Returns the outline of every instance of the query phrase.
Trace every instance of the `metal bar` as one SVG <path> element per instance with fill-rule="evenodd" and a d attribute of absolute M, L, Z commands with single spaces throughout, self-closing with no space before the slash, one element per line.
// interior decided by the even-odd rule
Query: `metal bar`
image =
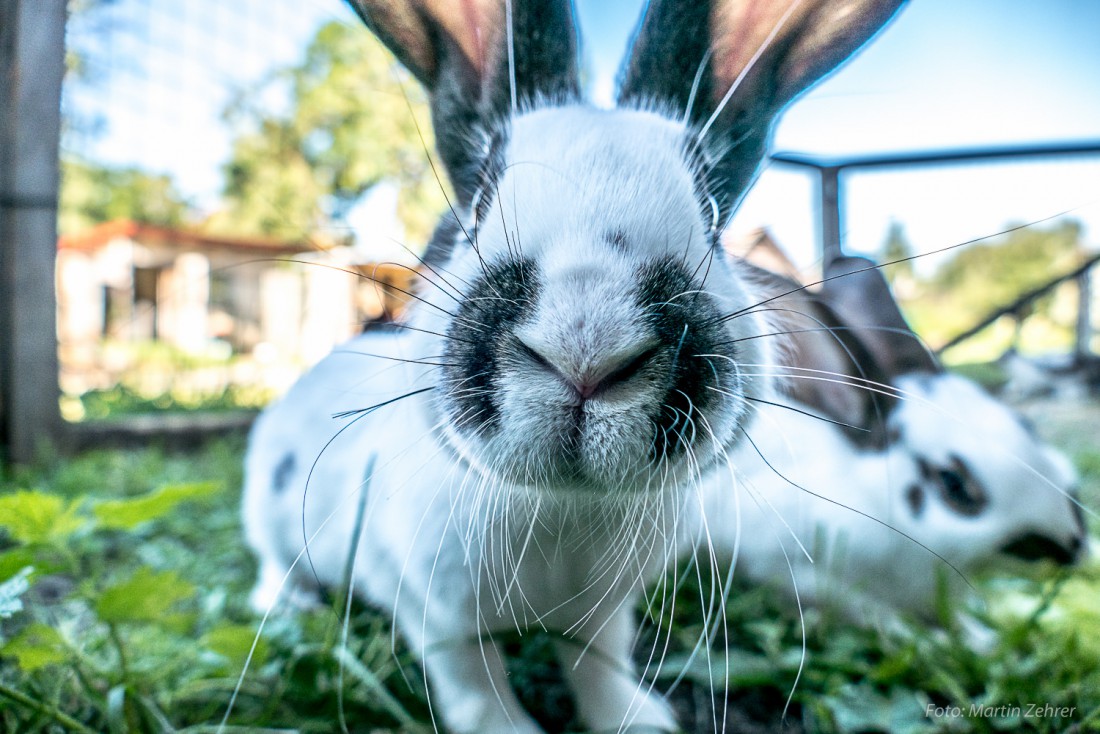
<path fill-rule="evenodd" d="M 1048 157 L 1066 155 L 1100 154 L 1100 140 L 1090 140 L 964 149 L 954 149 L 840 157 L 820 156 L 797 152 L 776 152 L 769 157 L 771 161 L 781 164 L 818 169 L 835 168 L 840 170 L 854 168 L 895 167 L 938 164 L 964 161 Z"/>
<path fill-rule="evenodd" d="M 948 349 L 977 334 L 1003 316 L 1013 314 L 1029 304 L 1036 299 L 1046 294 L 1062 283 L 1088 275 L 1089 271 L 1100 262 L 1100 255 L 1093 255 L 1077 268 L 1023 294 L 1011 303 L 1007 305 L 996 309 L 970 328 L 952 338 L 934 350 L 936 354 L 941 354 Z"/>
<path fill-rule="evenodd" d="M 54 274 L 57 243 L 56 210 L 59 176 L 60 97 L 64 63 L 65 0 L 5 0 L 0 3 L 0 441 L 12 462 L 30 462 L 41 445 L 54 446 L 61 437 Z"/>
<path fill-rule="evenodd" d="M 841 214 L 842 200 L 839 173 L 839 169 L 832 167 L 820 168 L 820 196 L 821 218 L 822 252 L 822 267 L 826 266 L 835 259 L 843 255 L 841 236 Z"/>

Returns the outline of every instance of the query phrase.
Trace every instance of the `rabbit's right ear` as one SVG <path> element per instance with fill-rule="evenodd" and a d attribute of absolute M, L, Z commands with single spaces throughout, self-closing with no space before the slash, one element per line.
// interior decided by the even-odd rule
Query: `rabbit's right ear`
<path fill-rule="evenodd" d="M 620 84 L 619 102 L 641 106 L 656 105 L 680 114 L 698 127 L 703 140 L 710 191 L 717 201 L 722 224 L 747 188 L 765 152 L 771 124 L 782 108 L 792 99 L 837 66 L 886 24 L 905 0 L 650 0 Z"/>
<path fill-rule="evenodd" d="M 942 367 L 906 321 L 879 266 L 867 257 L 841 256 L 833 259 L 824 267 L 821 296 L 838 316 L 867 347 L 890 382 L 903 374 L 922 373 L 935 374 L 942 371 Z"/>
<path fill-rule="evenodd" d="M 558 99 L 579 97 L 577 38 L 570 0 L 346 0 L 364 22 L 429 91 L 437 147 L 461 202 L 467 205 L 480 182 L 480 168 L 488 152 L 477 142 L 484 139 L 484 133 L 506 119 L 518 108 L 539 97 Z"/>

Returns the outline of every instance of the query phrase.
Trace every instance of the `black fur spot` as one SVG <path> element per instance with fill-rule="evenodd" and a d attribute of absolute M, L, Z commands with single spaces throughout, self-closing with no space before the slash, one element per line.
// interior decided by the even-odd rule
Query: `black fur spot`
<path fill-rule="evenodd" d="M 618 251 L 625 252 L 628 250 L 628 244 L 626 234 L 622 230 L 618 229 L 606 233 L 604 236 L 604 240 Z"/>
<path fill-rule="evenodd" d="M 699 416 L 721 400 L 722 396 L 712 388 L 730 389 L 734 371 L 729 360 L 701 357 L 707 354 L 721 354 L 733 358 L 733 349 L 718 346 L 723 340 L 723 332 L 717 320 L 719 313 L 717 306 L 707 295 L 697 292 L 699 286 L 680 262 L 671 259 L 646 264 L 639 268 L 636 300 L 663 346 L 652 360 L 666 366 L 667 372 L 665 397 L 656 414 L 651 416 L 655 425 L 653 460 L 672 456 L 683 450 L 706 429 Z"/>
<path fill-rule="evenodd" d="M 444 400 L 449 414 L 456 427 L 489 436 L 499 428 L 499 366 L 502 354 L 512 348 L 515 326 L 530 316 L 537 293 L 538 269 L 531 260 L 508 258 L 488 264 L 483 273 L 470 287 L 449 329 L 444 361 L 448 366 L 444 368 L 444 378 L 447 389 Z"/>
<path fill-rule="evenodd" d="M 909 487 L 906 493 L 906 500 L 912 514 L 915 518 L 919 518 L 923 512 L 924 506 L 924 494 L 920 487 L 914 484 Z"/>
<path fill-rule="evenodd" d="M 1001 548 L 1001 552 L 1028 561 L 1050 560 L 1061 565 L 1070 565 L 1075 562 L 1081 542 L 1075 538 L 1074 547 L 1069 550 L 1056 541 L 1037 533 L 1028 533 L 1006 544 Z"/>
<path fill-rule="evenodd" d="M 296 459 L 294 453 L 286 453 L 276 466 L 272 475 L 272 489 L 275 494 L 280 494 L 285 491 L 296 467 Z"/>

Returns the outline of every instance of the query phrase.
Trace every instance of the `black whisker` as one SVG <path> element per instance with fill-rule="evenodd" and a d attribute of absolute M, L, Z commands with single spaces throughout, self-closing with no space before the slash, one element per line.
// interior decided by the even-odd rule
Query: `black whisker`
<path fill-rule="evenodd" d="M 337 419 L 342 419 L 353 416 L 362 417 L 380 408 L 409 397 L 435 389 L 435 385 L 411 391 L 402 395 L 366 408 L 343 411 L 332 414 L 332 418 Z M 329 443 L 337 437 L 344 430 L 352 424 L 349 423 L 330 439 Z M 316 459 L 313 465 L 316 466 Z M 326 448 L 330 444 L 326 443 Z"/>
<path fill-rule="evenodd" d="M 870 432 L 871 429 L 866 428 L 818 415 L 812 412 L 789 405 L 779 403 L 747 395 L 742 395 L 743 399 L 756 403 L 760 403 L 779 408 L 783 408 L 797 413 L 829 423 L 857 431 Z"/>

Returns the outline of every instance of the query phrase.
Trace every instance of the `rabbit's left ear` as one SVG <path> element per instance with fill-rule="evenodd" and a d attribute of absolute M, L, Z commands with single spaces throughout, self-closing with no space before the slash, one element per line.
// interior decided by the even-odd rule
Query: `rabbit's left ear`
<path fill-rule="evenodd" d="M 864 257 L 843 256 L 833 259 L 824 269 L 824 282 L 819 293 L 841 320 L 867 348 L 882 371 L 891 381 L 900 375 L 914 373 L 939 373 L 943 367 L 937 362 L 924 344 L 908 325 L 881 271 L 873 261 Z"/>
<path fill-rule="evenodd" d="M 706 129 L 704 139 L 709 175 L 723 223 L 747 188 L 765 151 L 771 124 L 781 109 L 792 99 L 845 60 L 890 20 L 904 0 L 650 0 L 621 81 L 620 102 L 644 106 L 656 104 L 682 111 L 686 119 Z"/>
<path fill-rule="evenodd" d="M 480 179 L 479 168 L 485 157 L 477 135 L 510 116 L 513 110 L 541 97 L 571 99 L 579 96 L 577 53 L 578 42 L 571 0 L 346 0 L 363 21 L 429 91 L 437 147 L 463 205 L 469 202 Z"/>

